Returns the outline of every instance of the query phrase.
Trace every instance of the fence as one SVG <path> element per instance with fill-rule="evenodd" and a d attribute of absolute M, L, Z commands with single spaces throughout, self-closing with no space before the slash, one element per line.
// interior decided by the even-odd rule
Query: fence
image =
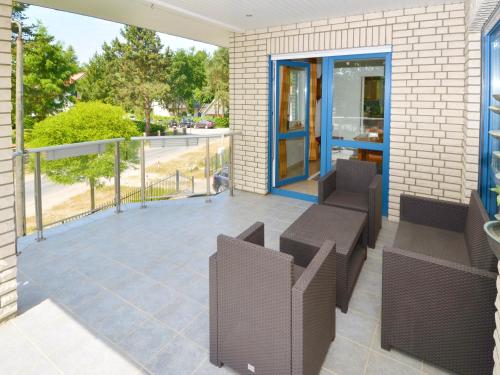
<path fill-rule="evenodd" d="M 120 138 L 46 147 L 25 150 L 24 154 L 17 151 L 14 156 L 16 162 L 26 162 L 28 158 L 32 160 L 34 173 L 34 199 L 35 223 L 38 241 L 44 239 L 43 231 L 45 227 L 78 219 L 96 212 L 115 207 L 115 212 L 119 213 L 123 204 L 140 202 L 142 207 L 146 207 L 146 202 L 150 201 L 168 199 L 181 194 L 189 196 L 194 194 L 195 186 L 195 180 L 193 176 L 188 176 L 178 171 L 164 178 L 146 180 L 146 158 L 145 149 L 147 144 L 150 149 L 186 146 L 204 146 L 205 151 L 204 164 L 204 172 L 206 187 L 205 196 L 208 203 L 212 194 L 211 189 L 210 177 L 217 171 L 227 166 L 227 172 L 229 176 L 229 186 L 230 194 L 233 195 L 232 151 L 234 146 L 234 136 L 240 133 L 229 132 L 222 134 L 136 137 L 131 139 L 140 143 L 140 187 L 121 193 L 121 167 L 122 159 L 120 147 L 126 139 Z M 81 212 L 56 220 L 43 221 L 42 190 L 42 155 L 44 158 L 44 162 L 104 153 L 111 154 L 110 147 L 113 147 L 114 162 L 114 172 L 113 181 L 114 199 L 96 205 L 93 187 L 91 187 L 90 202 L 90 208 Z M 229 138 L 229 148 L 220 147 L 215 155 L 210 156 L 210 141 L 214 139 L 226 139 Z M 24 195 L 19 196 L 16 190 L 16 199 L 22 199 L 24 209 L 26 204 Z M 18 217 L 26 228 L 26 216 Z M 16 215 L 23 214 L 16 211 Z"/>

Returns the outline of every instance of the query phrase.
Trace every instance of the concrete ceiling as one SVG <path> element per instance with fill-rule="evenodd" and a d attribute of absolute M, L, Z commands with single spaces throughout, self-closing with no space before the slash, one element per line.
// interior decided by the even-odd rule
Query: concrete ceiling
<path fill-rule="evenodd" d="M 145 27 L 161 32 L 221 46 L 228 46 L 230 32 L 240 32 L 245 30 L 333 17 L 409 7 L 456 2 L 456 0 L 300 0 L 25 0 L 26 3 L 67 11 L 117 22 Z"/>

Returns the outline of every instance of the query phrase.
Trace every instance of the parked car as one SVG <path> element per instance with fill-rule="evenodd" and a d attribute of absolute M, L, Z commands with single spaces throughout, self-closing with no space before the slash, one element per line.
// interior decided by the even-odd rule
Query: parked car
<path fill-rule="evenodd" d="M 178 124 L 176 120 L 172 119 L 169 123 L 169 127 L 171 128 L 179 126 L 178 125 Z"/>
<path fill-rule="evenodd" d="M 210 129 L 214 128 L 215 124 L 215 123 L 209 120 L 202 120 L 195 124 L 196 129 L 197 128 Z"/>
<path fill-rule="evenodd" d="M 220 170 L 216 172 L 215 173 L 213 179 L 213 187 L 214 191 L 218 193 L 223 191 L 229 188 L 229 168 L 226 166 Z"/>
<path fill-rule="evenodd" d="M 189 128 L 194 127 L 194 123 L 192 119 L 188 118 L 185 117 L 184 119 L 183 117 L 180 123 L 180 126 L 183 127 Z"/>

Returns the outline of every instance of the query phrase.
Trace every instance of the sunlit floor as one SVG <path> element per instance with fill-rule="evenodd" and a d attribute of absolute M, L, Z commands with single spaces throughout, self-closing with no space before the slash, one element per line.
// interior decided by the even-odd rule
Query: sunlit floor
<path fill-rule="evenodd" d="M 234 198 L 224 193 L 205 203 L 203 198 L 150 203 L 146 209 L 126 205 L 122 214 L 114 215 L 111 210 L 46 231 L 46 241 L 36 243 L 33 237 L 24 238 L 20 243 L 22 254 L 18 257 L 19 306 L 21 315 L 0 326 L 0 374 L 137 374 L 141 373 L 183 375 L 198 374 L 234 374 L 230 369 L 213 367 L 208 360 L 208 258 L 216 249 L 216 236 L 221 233 L 235 236 L 256 221 L 264 221 L 267 247 L 278 250 L 279 236 L 310 204 L 305 202 L 277 196 L 261 196 L 238 191 Z M 442 372 L 416 359 L 393 350 L 389 352 L 380 349 L 380 326 L 382 246 L 392 244 L 396 224 L 384 221 L 376 249 L 368 249 L 368 257 L 354 291 L 347 315 L 337 310 L 337 332 L 320 375 L 367 374 L 437 374 Z"/>
<path fill-rule="evenodd" d="M 309 178 L 305 180 L 286 185 L 280 187 L 280 189 L 292 191 L 300 193 L 305 194 L 316 196 L 318 195 L 318 185 L 320 166 L 320 161 L 318 160 L 316 161 L 309 161 Z"/>

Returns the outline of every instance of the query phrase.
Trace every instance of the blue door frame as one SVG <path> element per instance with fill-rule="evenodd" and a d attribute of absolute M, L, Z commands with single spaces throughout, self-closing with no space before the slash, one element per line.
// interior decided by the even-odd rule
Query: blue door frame
<path fill-rule="evenodd" d="M 391 67 L 392 55 L 389 51 L 388 53 L 361 54 L 329 57 L 323 59 L 323 90 L 322 95 L 326 100 L 327 105 L 323 106 L 322 111 L 322 137 L 326 142 L 322 141 L 321 170 L 322 176 L 332 169 L 331 160 L 332 146 L 354 148 L 360 148 L 368 150 L 382 151 L 383 155 L 382 174 L 382 187 L 383 201 L 382 212 L 385 217 L 388 213 L 389 168 L 390 152 L 390 119 L 391 97 Z M 334 65 L 336 61 L 359 60 L 371 60 L 374 59 L 385 59 L 384 86 L 384 143 L 364 142 L 349 140 L 334 140 L 332 136 L 333 128 L 332 120 L 333 112 L 333 97 L 335 88 L 334 75 Z"/>
<path fill-rule="evenodd" d="M 278 150 L 280 140 L 304 138 L 304 174 L 290 178 L 279 180 L 276 178 L 275 183 L 276 187 L 282 186 L 288 184 L 307 179 L 309 175 L 309 165 L 308 161 L 309 149 L 309 127 L 310 79 L 310 65 L 304 62 L 284 61 L 278 61 L 276 67 L 276 93 L 275 112 L 277 115 L 275 119 L 275 140 L 274 150 Z M 280 69 L 282 66 L 287 67 L 294 67 L 306 69 L 307 78 L 306 79 L 306 97 L 305 102 L 306 106 L 304 130 L 284 133 L 280 133 L 279 128 L 279 110 L 278 106 L 280 105 Z M 276 175 L 279 176 L 279 161 L 277 157 L 275 160 L 275 167 Z"/>
<path fill-rule="evenodd" d="M 344 140 L 335 140 L 335 145 L 343 147 L 362 148 L 369 150 L 383 151 L 382 179 L 383 183 L 383 215 L 387 217 L 388 211 L 389 173 L 390 149 L 390 122 L 392 55 L 390 52 L 382 53 L 363 54 L 323 57 L 322 62 L 322 109 L 321 140 L 321 156 L 320 175 L 323 176 L 331 170 L 331 152 L 334 141 L 332 137 L 332 121 L 334 84 L 333 79 L 335 61 L 373 59 L 385 59 L 385 81 L 384 92 L 385 96 L 384 107 L 384 143 L 361 142 Z M 268 179 L 269 183 L 268 188 L 269 192 L 276 194 L 309 201 L 317 202 L 317 197 L 301 193 L 280 189 L 272 186 L 273 176 L 272 160 L 273 146 L 277 147 L 276 138 L 273 144 L 273 86 L 274 76 L 273 62 L 269 56 L 269 112 L 268 116 L 269 130 L 269 148 Z M 276 90 L 276 103 L 278 103 L 279 92 Z M 275 65 L 279 66 L 280 60 Z"/>
<path fill-rule="evenodd" d="M 498 142 L 489 135 L 489 130 L 500 129 L 500 123 L 499 116 L 493 113 L 489 110 L 489 106 L 493 104 L 492 101 L 491 82 L 493 78 L 500 79 L 500 60 L 492 64 L 493 55 L 492 44 L 494 40 L 500 42 L 500 21 L 486 34 L 482 38 L 482 47 L 483 52 L 482 57 L 483 65 L 482 88 L 483 86 L 482 97 L 481 135 L 480 150 L 479 189 L 480 195 L 487 211 L 492 216 L 497 213 L 496 194 L 490 190 L 496 183 L 493 171 L 492 164 L 493 151 L 500 149 Z"/>

